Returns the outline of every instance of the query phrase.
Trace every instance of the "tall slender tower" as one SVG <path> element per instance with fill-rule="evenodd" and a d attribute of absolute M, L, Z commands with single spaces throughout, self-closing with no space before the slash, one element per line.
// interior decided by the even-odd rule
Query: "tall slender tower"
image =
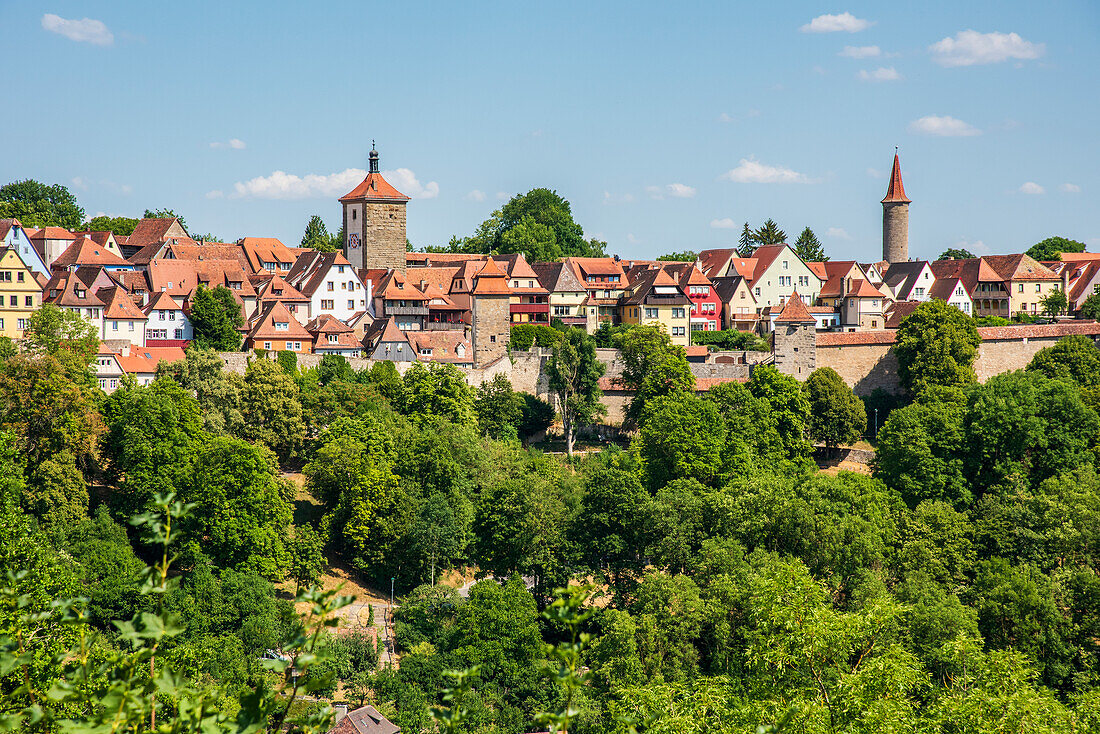
<path fill-rule="evenodd" d="M 367 268 L 394 269 L 404 273 L 406 265 L 406 207 L 409 197 L 398 191 L 383 178 L 379 170 L 379 154 L 372 146 L 369 156 L 369 169 L 367 177 L 350 192 L 340 199 L 343 209 L 343 226 L 345 234 L 344 255 L 354 267 Z"/>
<path fill-rule="evenodd" d="M 903 185 L 898 155 L 896 151 L 888 190 L 882 202 L 883 209 L 882 242 L 882 258 L 889 263 L 908 261 L 908 227 L 910 199 L 906 196 Z"/>

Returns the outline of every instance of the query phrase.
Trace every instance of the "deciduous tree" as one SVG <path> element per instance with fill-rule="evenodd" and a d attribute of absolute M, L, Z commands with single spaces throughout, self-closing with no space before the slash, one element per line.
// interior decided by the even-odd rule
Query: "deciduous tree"
<path fill-rule="evenodd" d="M 241 308 L 228 288 L 219 285 L 212 289 L 200 285 L 192 298 L 190 317 L 194 331 L 194 346 L 223 352 L 239 350 L 242 340 L 241 334 L 238 330 L 244 323 Z"/>
<path fill-rule="evenodd" d="M 604 364 L 597 359 L 594 339 L 581 329 L 574 328 L 567 332 L 561 344 L 555 347 L 547 367 L 550 389 L 556 396 L 562 419 L 565 435 L 567 455 L 571 460 L 576 429 L 592 422 L 598 416 L 605 413 L 606 409 L 600 401 L 602 393 L 598 383 L 606 368 Z"/>
<path fill-rule="evenodd" d="M 1086 248 L 1085 243 L 1058 236 L 1052 236 L 1037 243 L 1027 250 L 1026 254 L 1039 261 L 1054 261 L 1061 260 L 1061 253 L 1065 252 L 1076 253 L 1084 252 Z"/>
<path fill-rule="evenodd" d="M 973 319 L 943 301 L 932 300 L 920 304 L 911 314 L 902 321 L 897 331 L 894 349 L 899 365 L 899 378 L 904 387 L 916 394 L 935 386 L 962 386 L 973 383 L 977 380 L 973 366 L 980 341 Z"/>
<path fill-rule="evenodd" d="M 74 195 L 64 186 L 58 184 L 48 185 L 29 179 L 3 185 L 0 189 L 0 218 L 17 218 L 24 226 L 39 228 L 49 226 L 55 226 L 73 230 L 79 229 L 85 215 L 83 210 L 78 204 Z"/>
<path fill-rule="evenodd" d="M 827 448 L 834 448 L 844 443 L 851 443 L 861 438 L 866 431 L 867 425 L 866 414 L 863 403 L 847 385 L 836 371 L 828 367 L 822 367 L 815 370 L 808 378 L 806 384 L 811 409 L 810 435 L 815 439 L 824 442 Z"/>

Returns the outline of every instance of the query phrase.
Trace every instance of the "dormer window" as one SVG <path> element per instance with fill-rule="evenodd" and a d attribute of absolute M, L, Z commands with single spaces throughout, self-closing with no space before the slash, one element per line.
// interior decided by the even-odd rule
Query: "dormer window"
<path fill-rule="evenodd" d="M 338 343 L 339 338 L 337 334 L 332 334 L 328 335 L 328 341 L 330 344 L 334 344 Z"/>
<path fill-rule="evenodd" d="M 273 289 L 273 293 L 278 296 L 284 295 L 283 294 L 283 289 L 279 288 L 277 289 Z"/>
<path fill-rule="evenodd" d="M 275 330 L 280 331 L 287 331 L 289 328 L 289 322 L 274 322 Z"/>
<path fill-rule="evenodd" d="M 239 281 L 229 281 L 229 288 L 233 290 L 241 290 L 242 283 Z"/>

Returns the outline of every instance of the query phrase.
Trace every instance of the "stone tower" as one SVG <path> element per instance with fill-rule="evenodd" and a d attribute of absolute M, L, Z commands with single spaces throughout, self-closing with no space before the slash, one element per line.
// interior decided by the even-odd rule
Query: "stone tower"
<path fill-rule="evenodd" d="M 410 199 L 390 185 L 379 172 L 379 153 L 372 147 L 369 156 L 369 169 L 367 177 L 350 192 L 340 199 L 343 209 L 343 225 L 345 234 L 344 255 L 354 267 L 374 269 L 393 269 L 404 273 L 406 265 L 406 204 Z"/>
<path fill-rule="evenodd" d="M 510 332 L 510 310 L 509 306 L 511 293 L 506 274 L 490 256 L 474 277 L 471 293 L 471 305 L 472 315 L 471 338 L 475 368 L 481 368 L 507 355 Z"/>
<path fill-rule="evenodd" d="M 908 233 L 909 205 L 911 201 L 906 195 L 903 186 L 899 158 L 896 152 L 887 194 L 881 202 L 883 207 L 882 257 L 887 263 L 908 262 Z"/>
<path fill-rule="evenodd" d="M 775 367 L 782 373 L 793 376 L 804 381 L 816 367 L 816 320 L 803 302 L 796 290 L 791 295 L 774 323 L 773 342 L 773 351 Z"/>

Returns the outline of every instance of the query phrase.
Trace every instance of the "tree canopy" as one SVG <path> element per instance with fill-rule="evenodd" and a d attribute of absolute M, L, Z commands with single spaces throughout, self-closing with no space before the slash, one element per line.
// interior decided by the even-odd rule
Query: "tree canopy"
<path fill-rule="evenodd" d="M 902 321 L 897 331 L 894 349 L 899 365 L 899 378 L 905 388 L 917 394 L 934 386 L 950 387 L 966 385 L 977 381 L 973 367 L 980 341 L 973 319 L 943 301 L 933 300 L 922 303 Z"/>
<path fill-rule="evenodd" d="M 1040 241 L 1027 250 L 1026 254 L 1039 261 L 1054 261 L 1061 260 L 1061 254 L 1065 252 L 1074 253 L 1084 252 L 1086 248 L 1085 243 L 1059 236 L 1052 236 Z"/>
<path fill-rule="evenodd" d="M 805 262 L 817 262 L 829 260 L 820 241 L 810 228 L 806 227 L 800 234 L 795 243 L 794 248 L 795 253 L 799 258 Z"/>
<path fill-rule="evenodd" d="M 49 185 L 29 179 L 3 185 L 0 189 L 0 218 L 17 218 L 24 226 L 39 228 L 49 226 L 55 226 L 73 230 L 79 229 L 85 217 L 84 209 L 79 206 L 74 195 L 64 186 L 59 184 Z"/>
<path fill-rule="evenodd" d="M 948 248 L 939 255 L 936 259 L 938 261 L 953 259 L 972 259 L 976 256 L 967 249 L 959 248 Z"/>
<path fill-rule="evenodd" d="M 83 224 L 82 229 L 89 231 L 109 231 L 116 235 L 125 236 L 130 236 L 138 224 L 139 220 L 135 218 L 125 217 L 112 217 L 101 215 L 93 218 Z"/>
<path fill-rule="evenodd" d="M 236 351 L 241 347 L 242 335 L 238 330 L 244 323 L 241 307 L 229 289 L 220 285 L 212 289 L 200 285 L 192 299 L 190 318 L 194 331 L 194 345 L 199 348 L 208 348 L 217 351 Z"/>

